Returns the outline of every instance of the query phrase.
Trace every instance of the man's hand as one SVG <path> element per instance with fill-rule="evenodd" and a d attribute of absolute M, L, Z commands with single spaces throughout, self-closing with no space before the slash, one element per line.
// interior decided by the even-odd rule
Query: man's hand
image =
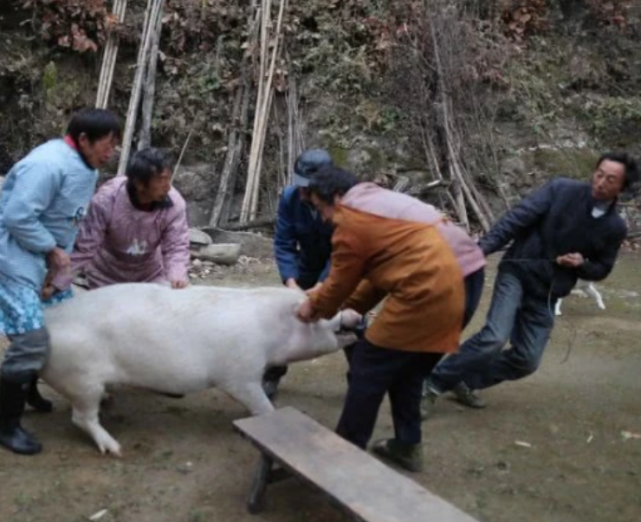
<path fill-rule="evenodd" d="M 186 288 L 189 284 L 189 282 L 185 280 L 172 280 L 171 282 L 170 280 L 171 288 L 174 289 L 182 289 Z"/>
<path fill-rule="evenodd" d="M 50 299 L 58 290 L 52 283 L 54 278 L 57 273 L 57 270 L 53 268 L 49 268 L 45 277 L 42 288 L 41 293 L 41 300 L 45 301 Z"/>
<path fill-rule="evenodd" d="M 303 322 L 307 323 L 316 321 L 318 318 L 312 304 L 312 301 L 308 298 L 302 303 L 297 311 L 297 317 Z"/>
<path fill-rule="evenodd" d="M 322 282 L 319 282 L 311 288 L 305 291 L 305 293 L 309 296 L 319 291 L 323 284 Z"/>
<path fill-rule="evenodd" d="M 46 284 L 43 288 L 41 294 L 41 300 L 46 301 L 50 299 L 57 291 L 57 289 L 51 284 Z"/>
<path fill-rule="evenodd" d="M 285 281 L 285 285 L 289 288 L 296 289 L 301 289 L 294 278 L 289 278 Z"/>
<path fill-rule="evenodd" d="M 47 260 L 49 271 L 53 273 L 59 272 L 69 267 L 70 265 L 70 257 L 68 253 L 64 250 L 56 246 L 54 249 L 47 253 Z"/>
<path fill-rule="evenodd" d="M 581 266 L 585 263 L 584 257 L 579 253 L 571 253 L 562 256 L 558 256 L 556 259 L 557 264 L 566 267 L 573 268 L 577 268 Z"/>

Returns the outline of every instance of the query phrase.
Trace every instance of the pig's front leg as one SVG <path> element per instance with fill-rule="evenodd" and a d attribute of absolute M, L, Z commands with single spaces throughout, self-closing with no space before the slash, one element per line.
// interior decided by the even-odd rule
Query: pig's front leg
<path fill-rule="evenodd" d="M 100 425 L 99 418 L 100 401 L 102 396 L 102 391 L 96 390 L 81 396 L 77 395 L 72 400 L 72 422 L 81 429 L 91 436 L 102 454 L 109 453 L 119 457 L 121 456 L 121 445 Z"/>
<path fill-rule="evenodd" d="M 249 383 L 232 383 L 220 386 L 225 391 L 231 396 L 246 407 L 252 415 L 259 415 L 274 411 L 274 407 L 265 393 L 263 388 L 259 382 L 251 382 Z"/>

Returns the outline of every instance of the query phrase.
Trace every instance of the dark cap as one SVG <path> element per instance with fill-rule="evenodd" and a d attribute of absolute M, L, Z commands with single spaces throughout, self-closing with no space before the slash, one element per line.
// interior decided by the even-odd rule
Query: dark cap
<path fill-rule="evenodd" d="M 299 155 L 295 163 L 293 177 L 293 182 L 296 186 L 303 187 L 307 187 L 313 174 L 322 167 L 328 165 L 333 165 L 333 160 L 327 151 L 323 149 L 308 149 Z"/>

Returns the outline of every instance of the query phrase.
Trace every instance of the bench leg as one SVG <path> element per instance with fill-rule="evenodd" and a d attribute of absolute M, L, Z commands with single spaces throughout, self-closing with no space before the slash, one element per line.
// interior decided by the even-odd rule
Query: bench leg
<path fill-rule="evenodd" d="M 270 473 L 272 469 L 273 463 L 272 459 L 265 455 L 261 455 L 260 461 L 256 471 L 250 494 L 247 503 L 247 508 L 250 514 L 256 514 L 262 511 L 263 507 L 263 499 L 268 481 L 270 477 Z"/>

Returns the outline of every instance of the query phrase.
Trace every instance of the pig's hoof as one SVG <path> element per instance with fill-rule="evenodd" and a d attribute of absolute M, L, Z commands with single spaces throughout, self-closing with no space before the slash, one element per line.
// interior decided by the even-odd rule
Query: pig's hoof
<path fill-rule="evenodd" d="M 105 434 L 106 435 L 99 435 L 95 440 L 96 443 L 102 455 L 110 454 L 117 457 L 122 457 L 121 447 L 119 443 L 109 435 Z"/>
<path fill-rule="evenodd" d="M 117 457 L 122 457 L 122 453 L 121 446 L 116 442 L 115 441 L 101 444 L 99 442 L 99 447 L 101 454 L 106 455 L 111 455 Z"/>

